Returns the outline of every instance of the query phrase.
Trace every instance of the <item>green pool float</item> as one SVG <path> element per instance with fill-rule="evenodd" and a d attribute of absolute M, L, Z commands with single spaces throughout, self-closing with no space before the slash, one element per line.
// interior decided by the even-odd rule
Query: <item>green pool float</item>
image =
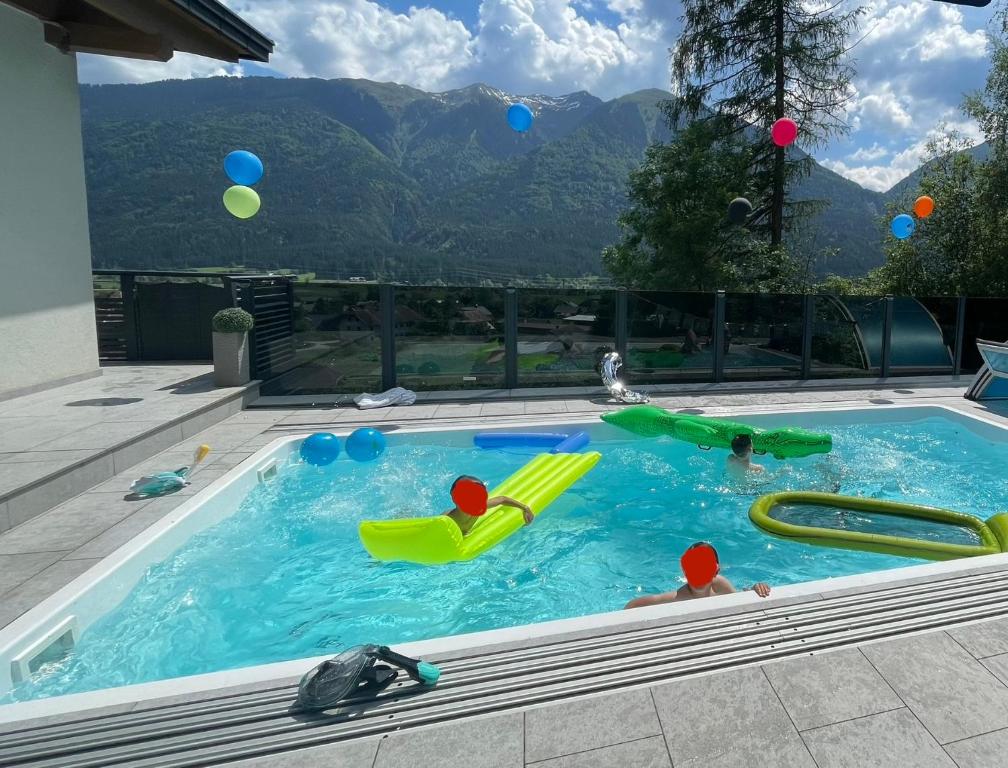
<path fill-rule="evenodd" d="M 772 493 L 762 496 L 753 503 L 749 512 L 750 521 L 761 531 L 775 537 L 817 546 L 839 548 L 938 561 L 1008 552 L 1008 513 L 998 513 L 985 520 L 963 513 L 916 504 L 808 491 Z M 775 508 L 791 506 L 846 510 L 898 519 L 921 520 L 947 526 L 951 529 L 967 529 L 976 537 L 976 543 L 966 544 L 938 540 L 791 523 L 774 516 Z"/>
<path fill-rule="evenodd" d="M 815 454 L 829 453 L 832 448 L 832 439 L 829 434 L 817 433 L 798 428 L 787 427 L 764 430 L 737 422 L 688 414 L 672 413 L 664 409 L 649 405 L 639 405 L 604 414 L 600 417 L 608 423 L 642 436 L 651 437 L 666 435 L 695 444 L 704 449 L 715 447 L 730 449 L 732 440 L 739 435 L 750 435 L 754 452 L 758 454 L 769 454 L 778 459 L 806 457 Z"/>

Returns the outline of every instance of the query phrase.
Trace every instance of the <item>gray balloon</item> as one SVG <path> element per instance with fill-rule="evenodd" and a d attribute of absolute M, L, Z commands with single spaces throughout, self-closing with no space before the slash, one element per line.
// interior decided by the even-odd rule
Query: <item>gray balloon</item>
<path fill-rule="evenodd" d="M 737 225 L 744 225 L 748 216 L 752 211 L 752 205 L 747 199 L 740 197 L 731 201 L 728 208 L 728 219 L 730 223 Z"/>

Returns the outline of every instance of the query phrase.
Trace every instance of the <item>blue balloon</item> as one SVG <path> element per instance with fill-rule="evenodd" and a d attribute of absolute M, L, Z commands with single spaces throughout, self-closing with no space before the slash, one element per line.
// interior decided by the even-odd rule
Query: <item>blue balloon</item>
<path fill-rule="evenodd" d="M 253 153 L 243 150 L 237 150 L 229 153 L 224 160 L 224 168 L 227 175 L 236 185 L 251 186 L 260 180 L 264 170 L 262 161 Z"/>
<path fill-rule="evenodd" d="M 908 238 L 913 234 L 916 225 L 914 220 L 909 214 L 899 214 L 891 221 L 891 229 L 894 236 L 900 240 L 904 240 Z"/>
<path fill-rule="evenodd" d="M 351 433 L 347 438 L 345 447 L 348 455 L 352 459 L 359 462 L 366 462 L 375 460 L 383 453 L 386 447 L 386 440 L 382 433 L 372 428 L 359 428 Z"/>
<path fill-rule="evenodd" d="M 529 107 L 520 103 L 515 103 L 509 109 L 507 115 L 508 122 L 511 128 L 517 132 L 525 132 L 529 130 L 533 121 L 533 113 Z"/>
<path fill-rule="evenodd" d="M 300 448 L 300 456 L 305 462 L 318 466 L 326 466 L 336 460 L 340 451 L 339 439 L 331 433 L 315 433 L 304 439 Z"/>

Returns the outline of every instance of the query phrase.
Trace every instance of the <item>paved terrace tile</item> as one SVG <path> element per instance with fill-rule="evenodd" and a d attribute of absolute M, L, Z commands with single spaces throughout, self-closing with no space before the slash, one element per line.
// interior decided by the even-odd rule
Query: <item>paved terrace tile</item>
<path fill-rule="evenodd" d="M 982 726 L 982 733 L 941 744 L 928 720 L 950 674 L 965 675 L 973 684 L 985 671 L 977 660 L 953 659 L 954 673 L 934 666 L 939 649 L 954 655 L 956 644 L 946 632 L 937 631 L 899 641 L 871 644 L 817 655 L 684 679 L 670 683 L 572 699 L 548 705 L 398 733 L 379 740 L 355 741 L 233 763 L 256 768 L 285 768 L 296 765 L 365 766 L 374 757 L 373 768 L 406 768 L 414 766 L 524 766 L 528 768 L 702 768 L 894 768 L 992 768 L 1003 764 L 1008 744 L 1008 727 L 998 728 L 996 711 Z M 867 659 L 903 654 L 906 668 L 917 665 L 920 684 L 933 690 L 927 700 L 903 699 Z M 950 711 L 962 705 L 961 693 L 953 693 L 945 709 Z M 893 670 L 893 679 L 903 679 L 905 669 Z"/>
<path fill-rule="evenodd" d="M 245 388 L 214 388 L 211 378 L 212 366 L 201 364 L 181 365 L 129 365 L 104 367 L 102 376 L 0 402 L 0 531 L 15 526 L 139 461 L 232 414 L 241 407 L 239 397 Z"/>
<path fill-rule="evenodd" d="M 936 740 L 942 744 L 980 735 L 994 730 L 1008 727 L 1008 687 L 957 643 L 944 631 L 865 646 L 863 650 L 866 657 Z"/>

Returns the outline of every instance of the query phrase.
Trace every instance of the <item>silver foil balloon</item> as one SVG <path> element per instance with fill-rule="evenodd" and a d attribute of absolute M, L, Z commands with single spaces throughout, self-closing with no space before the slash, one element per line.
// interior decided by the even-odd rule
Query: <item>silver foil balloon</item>
<path fill-rule="evenodd" d="M 622 361 L 620 355 L 616 352 L 609 352 L 604 355 L 601 361 L 601 373 L 603 383 L 608 390 L 611 397 L 621 403 L 638 404 L 649 402 L 649 396 L 645 393 L 628 390 L 625 385 L 619 377 L 619 372 L 622 367 Z"/>

